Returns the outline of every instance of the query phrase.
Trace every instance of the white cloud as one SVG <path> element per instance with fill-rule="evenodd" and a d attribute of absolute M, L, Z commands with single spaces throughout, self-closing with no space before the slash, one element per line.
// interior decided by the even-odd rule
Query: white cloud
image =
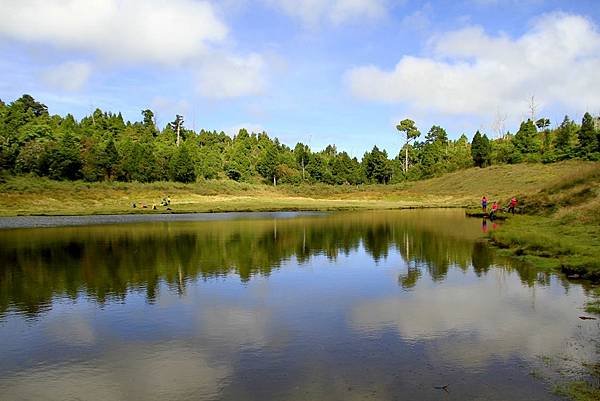
<path fill-rule="evenodd" d="M 539 287 L 533 296 L 528 288 L 520 286 L 518 274 L 500 269 L 492 269 L 476 285 L 427 287 L 425 280 L 416 285 L 423 287 L 402 298 L 392 297 L 370 300 L 355 306 L 350 316 L 352 326 L 361 332 L 379 332 L 392 328 L 405 340 L 424 342 L 425 350 L 429 349 L 440 362 L 460 363 L 461 368 L 472 366 L 481 367 L 515 355 L 533 360 L 538 355 L 564 354 L 571 360 L 589 360 L 589 353 L 583 342 L 581 347 L 565 347 L 565 341 L 578 336 L 578 328 L 566 317 L 573 316 L 577 311 L 577 297 L 581 296 L 582 288 L 571 288 L 569 294 L 558 298 L 550 287 Z M 536 305 L 535 319 L 531 319 L 528 298 Z"/>
<path fill-rule="evenodd" d="M 257 54 L 251 54 L 246 57 L 228 55 L 215 55 L 201 65 L 197 73 L 198 89 L 202 96 L 210 98 L 223 99 L 243 96 L 258 95 L 264 91 L 266 84 L 266 67 L 263 57 Z"/>
<path fill-rule="evenodd" d="M 65 91 L 72 92 L 78 91 L 85 85 L 89 78 L 92 71 L 92 68 L 90 64 L 85 62 L 67 62 L 48 69 L 42 73 L 42 81 L 47 85 L 53 88 Z"/>
<path fill-rule="evenodd" d="M 268 3 L 280 9 L 288 15 L 299 19 L 305 24 L 313 26 L 324 20 L 336 24 L 341 24 L 352 20 L 361 21 L 380 18 L 386 14 L 386 0 L 264 0 Z"/>
<path fill-rule="evenodd" d="M 232 375 L 232 367 L 227 364 L 216 362 L 210 354 L 171 340 L 167 346 L 140 342 L 123 344 L 114 351 L 102 352 L 93 361 L 93 368 L 87 363 L 78 361 L 22 371 L 6 380 L 2 387 L 3 399 L 14 399 L 75 400 L 79 399 L 92 400 L 127 400 L 131 399 L 156 400 L 167 400 L 188 398 L 191 394 L 198 399 L 213 399 L 219 392 L 221 382 Z"/>
<path fill-rule="evenodd" d="M 216 15 L 210 3 L 204 1 L 182 0 L 94 0 L 87 1 L 73 0 L 20 0 L 0 2 L 0 35 L 25 42 L 50 44 L 62 49 L 89 52 L 112 61 L 147 61 L 165 64 L 176 64 L 199 55 L 206 51 L 212 43 L 223 41 L 227 35 L 227 28 Z"/>
<path fill-rule="evenodd" d="M 430 16 L 433 12 L 433 9 L 430 3 L 426 3 L 424 6 L 410 14 L 403 17 L 400 23 L 400 26 L 407 27 L 415 31 L 420 32 L 424 32 L 431 27 L 432 23 Z"/>
<path fill-rule="evenodd" d="M 356 97 L 368 100 L 388 102 L 403 102 L 417 109 L 432 110 L 451 115 L 462 114 L 483 115 L 488 116 L 500 109 L 510 113 L 521 113 L 527 109 L 528 98 L 534 94 L 539 106 L 560 104 L 581 109 L 600 107 L 600 82 L 597 78 L 597 73 L 600 69 L 600 35 L 592 22 L 582 16 L 562 14 L 549 14 L 536 19 L 529 31 L 517 38 L 511 38 L 505 35 L 491 36 L 478 27 L 470 27 L 431 38 L 433 53 L 432 57 L 403 56 L 393 70 L 387 71 L 373 65 L 354 68 L 348 71 L 345 77 L 351 91 Z"/>

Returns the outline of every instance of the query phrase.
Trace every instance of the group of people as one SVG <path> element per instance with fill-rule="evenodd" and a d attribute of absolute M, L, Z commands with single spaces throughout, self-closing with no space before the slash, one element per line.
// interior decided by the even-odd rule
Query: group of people
<path fill-rule="evenodd" d="M 518 203 L 516 197 L 513 196 L 509 202 L 507 206 L 507 211 L 513 214 L 515 213 L 515 209 Z M 490 219 L 494 219 L 499 209 L 499 205 L 497 201 L 493 201 L 489 215 Z M 488 204 L 488 199 L 484 194 L 481 201 L 482 209 L 484 214 L 488 214 L 487 208 Z"/>
<path fill-rule="evenodd" d="M 165 206 L 167 211 L 171 210 L 170 206 L 171 200 L 169 196 L 165 196 L 162 200 L 161 199 L 160 206 Z M 139 205 L 134 202 L 133 204 L 132 202 L 132 208 L 139 208 L 137 207 L 144 208 L 149 208 L 147 207 L 149 206 L 144 203 L 140 203 Z M 158 210 L 157 206 L 156 204 L 152 204 L 151 208 L 153 209 L 151 210 Z"/>

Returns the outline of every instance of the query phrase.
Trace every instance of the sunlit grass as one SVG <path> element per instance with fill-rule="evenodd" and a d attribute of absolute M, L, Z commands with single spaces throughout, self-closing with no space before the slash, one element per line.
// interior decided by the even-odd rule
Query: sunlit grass
<path fill-rule="evenodd" d="M 0 215 L 63 214 L 76 215 L 80 214 L 139 213 L 151 212 L 152 204 L 159 205 L 162 197 L 171 196 L 173 212 L 247 211 L 260 210 L 337 210 L 407 208 L 418 207 L 456 207 L 477 206 L 482 195 L 487 194 L 489 199 L 504 202 L 514 195 L 536 193 L 551 185 L 557 185 L 576 171 L 586 171 L 600 168 L 598 163 L 570 161 L 551 165 L 528 164 L 493 166 L 485 169 L 475 168 L 465 170 L 428 180 L 391 185 L 340 185 L 334 186 L 322 184 L 280 185 L 276 187 L 264 184 L 242 183 L 229 180 L 208 180 L 190 184 L 168 182 L 142 183 L 104 182 L 97 183 L 57 181 L 36 177 L 11 177 L 0 185 Z M 131 208 L 133 202 L 148 205 L 147 209 Z"/>

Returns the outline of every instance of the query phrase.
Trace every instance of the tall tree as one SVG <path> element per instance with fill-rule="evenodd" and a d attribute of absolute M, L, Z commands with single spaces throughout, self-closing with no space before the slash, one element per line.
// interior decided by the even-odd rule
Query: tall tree
<path fill-rule="evenodd" d="M 183 116 L 176 114 L 176 119 L 172 122 L 168 124 L 171 128 L 176 134 L 176 146 L 178 146 L 179 148 L 180 142 L 180 136 L 181 130 L 183 126 L 184 121 Z"/>
<path fill-rule="evenodd" d="M 374 146 L 371 152 L 364 153 L 363 164 L 367 178 L 378 183 L 388 183 L 392 174 L 392 169 L 386 150 L 382 151 L 376 146 Z"/>
<path fill-rule="evenodd" d="M 579 154 L 582 156 L 587 156 L 596 151 L 598 147 L 598 140 L 595 126 L 593 117 L 587 112 L 583 115 L 581 127 L 578 134 L 579 144 Z"/>
<path fill-rule="evenodd" d="M 302 179 L 305 180 L 305 168 L 310 156 L 310 148 L 302 143 L 297 143 L 294 149 L 294 153 L 296 161 L 301 167 L 302 175 Z"/>
<path fill-rule="evenodd" d="M 542 132 L 542 146 L 541 150 L 545 155 L 550 149 L 551 142 L 550 139 L 550 132 L 548 128 L 550 125 L 550 120 L 547 118 L 539 118 L 535 123 L 536 127 Z"/>
<path fill-rule="evenodd" d="M 577 140 L 577 125 L 567 116 L 565 116 L 562 122 L 556 131 L 554 142 L 554 147 L 556 154 L 556 159 L 561 160 L 568 159 L 574 156 L 575 147 Z"/>
<path fill-rule="evenodd" d="M 540 142 L 537 133 L 536 127 L 532 120 L 528 119 L 526 122 L 522 122 L 518 131 L 515 135 L 513 139 L 513 143 L 516 149 L 523 154 L 534 154 L 539 153 L 540 149 Z"/>
<path fill-rule="evenodd" d="M 195 182 L 196 176 L 194 165 L 187 146 L 184 145 L 179 148 L 173 158 L 171 167 L 172 171 L 172 176 L 173 180 L 179 182 L 188 183 Z"/>
<path fill-rule="evenodd" d="M 145 109 L 141 111 L 143 118 L 143 119 L 142 123 L 145 128 L 155 136 L 157 132 L 155 120 L 155 116 L 152 110 L 148 109 Z"/>
<path fill-rule="evenodd" d="M 278 156 L 277 148 L 275 144 L 270 144 L 264 152 L 262 156 L 257 164 L 257 170 L 264 178 L 272 180 L 274 187 L 277 183 L 276 171 L 277 173 L 277 167 L 279 163 Z"/>
<path fill-rule="evenodd" d="M 404 171 L 407 172 L 408 170 L 408 147 L 409 143 L 419 137 L 421 134 L 417 128 L 414 121 L 409 119 L 403 119 L 396 127 L 399 132 L 403 132 L 405 135 L 405 158 Z"/>
<path fill-rule="evenodd" d="M 490 143 L 488 137 L 484 134 L 483 136 L 478 130 L 473 138 L 471 145 L 471 152 L 472 158 L 474 162 L 477 167 L 484 167 L 488 165 L 490 161 L 491 153 L 491 148 Z"/>

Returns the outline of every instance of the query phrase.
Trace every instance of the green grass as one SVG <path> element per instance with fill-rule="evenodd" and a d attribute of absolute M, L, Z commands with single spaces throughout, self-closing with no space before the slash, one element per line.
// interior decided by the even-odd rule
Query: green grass
<path fill-rule="evenodd" d="M 229 180 L 209 180 L 191 184 L 183 184 L 170 182 L 142 183 L 103 182 L 97 183 L 55 181 L 37 177 L 8 177 L 6 181 L 0 184 L 0 215 L 62 215 L 148 213 L 150 209 L 131 209 L 131 203 L 151 205 L 158 204 L 165 195 L 171 196 L 173 212 L 257 211 L 274 210 L 344 210 L 434 207 L 477 207 L 482 194 L 487 194 L 490 200 L 505 201 L 515 194 L 536 193 L 549 186 L 558 184 L 575 171 L 599 169 L 600 164 L 580 161 L 570 161 L 548 165 L 536 164 L 502 165 L 483 169 L 474 168 L 427 180 L 391 185 L 332 186 L 323 184 L 283 185 L 275 187 L 263 184 L 241 183 Z"/>
<path fill-rule="evenodd" d="M 596 401 L 600 399 L 600 388 L 592 386 L 590 383 L 583 381 L 577 381 L 558 386 L 553 391 L 558 395 L 569 398 L 574 401 Z"/>
<path fill-rule="evenodd" d="M 596 287 L 592 289 L 591 294 L 591 300 L 590 300 L 586 303 L 585 310 L 588 313 L 596 314 L 600 315 L 600 287 Z M 599 372 L 600 374 L 600 370 L 599 368 Z"/>
<path fill-rule="evenodd" d="M 590 164 L 573 170 L 558 180 L 542 189 L 523 196 L 521 204 L 522 212 L 529 214 L 512 217 L 497 230 L 490 233 L 492 241 L 498 246 L 509 250 L 512 255 L 523 259 L 539 267 L 559 269 L 568 274 L 599 281 L 600 279 L 600 167 L 596 164 Z"/>
<path fill-rule="evenodd" d="M 493 242 L 501 248 L 508 248 L 512 254 L 543 268 L 557 268 L 569 274 L 578 274 L 583 278 L 600 279 L 600 240 L 600 226 L 588 224 L 562 224 L 560 220 L 551 217 L 531 216 L 519 216 L 511 218 L 498 229 L 490 234 Z"/>

